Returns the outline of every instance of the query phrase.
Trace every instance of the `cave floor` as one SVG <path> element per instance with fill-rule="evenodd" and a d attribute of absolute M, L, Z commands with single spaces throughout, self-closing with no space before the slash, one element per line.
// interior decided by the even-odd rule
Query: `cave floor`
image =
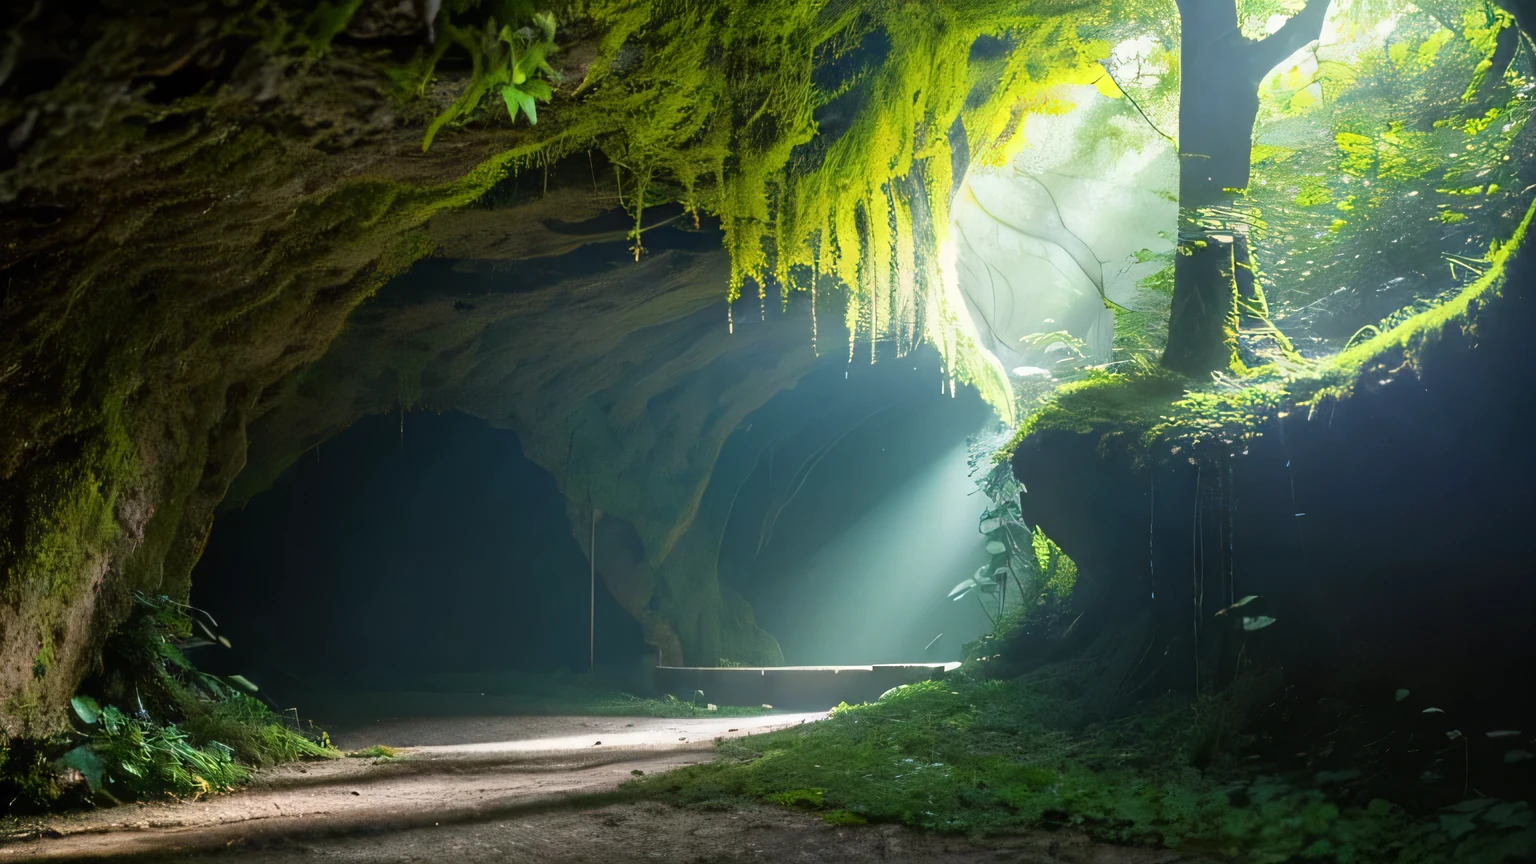
<path fill-rule="evenodd" d="M 822 715 L 782 714 L 747 718 L 669 719 L 638 717 L 445 717 L 382 720 L 336 731 L 334 739 L 345 750 L 380 744 L 402 747 L 399 759 L 345 759 L 288 765 L 264 771 L 240 791 L 196 801 L 144 803 L 37 819 L 11 820 L 0 826 L 0 860 L 281 861 L 626 862 L 823 861 L 948 862 L 1019 861 L 1040 864 L 1169 864 L 1196 860 L 1168 851 L 1101 846 L 1067 833 L 1042 833 L 980 842 L 921 834 L 896 826 L 830 827 L 815 815 L 767 807 L 728 812 L 681 809 L 658 803 L 571 797 L 609 793 L 636 771 L 650 773 L 709 760 L 714 738 L 749 735 L 817 719 Z"/>

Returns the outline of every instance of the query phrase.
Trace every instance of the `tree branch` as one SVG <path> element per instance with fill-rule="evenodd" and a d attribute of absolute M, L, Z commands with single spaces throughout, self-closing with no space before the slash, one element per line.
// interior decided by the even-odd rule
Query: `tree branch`
<path fill-rule="evenodd" d="M 1277 31 L 1265 39 L 1253 44 L 1249 55 L 1250 73 L 1255 81 L 1259 80 L 1287 57 L 1319 38 L 1331 0 L 1307 0 L 1305 7 L 1293 16 Z"/>

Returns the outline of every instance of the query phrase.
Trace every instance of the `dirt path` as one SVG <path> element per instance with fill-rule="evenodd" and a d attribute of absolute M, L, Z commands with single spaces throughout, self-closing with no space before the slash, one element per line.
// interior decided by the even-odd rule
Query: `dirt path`
<path fill-rule="evenodd" d="M 570 796 L 611 791 L 638 770 L 650 773 L 708 760 L 715 737 L 736 737 L 815 720 L 822 715 L 779 715 L 770 717 L 691 720 L 583 717 L 439 718 L 382 722 L 337 733 L 336 742 L 345 749 L 382 743 L 405 748 L 397 760 L 352 759 L 287 766 L 263 773 L 242 791 L 193 802 L 140 804 L 5 825 L 9 839 L 0 846 L 0 861 L 113 859 L 262 862 L 334 860 L 347 862 L 424 861 L 477 862 L 800 861 L 975 862 L 1004 860 L 1029 862 L 1169 864 L 1193 859 L 1162 852 L 1097 847 L 1063 834 L 1038 835 L 984 846 L 890 827 L 832 828 L 811 815 L 766 809 L 714 814 L 649 803 L 629 803 L 586 809 L 570 807 Z"/>

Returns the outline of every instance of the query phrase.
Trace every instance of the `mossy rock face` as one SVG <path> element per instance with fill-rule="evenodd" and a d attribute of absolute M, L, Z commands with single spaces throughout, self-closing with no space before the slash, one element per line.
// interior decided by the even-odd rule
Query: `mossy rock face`
<path fill-rule="evenodd" d="M 422 130 L 464 77 L 450 69 L 420 98 L 402 98 L 398 74 L 411 68 L 366 42 L 329 44 L 335 32 L 299 6 L 206 9 L 168 3 L 76 21 L 63 11 L 44 8 L 25 24 L 16 70 L 0 93 L 0 122 L 8 143 L 0 163 L 0 332 L 0 575 L 0 730 L 40 735 L 62 722 L 64 706 L 136 590 L 183 597 L 217 505 L 246 464 L 247 426 L 270 412 L 278 429 L 291 393 L 322 392 L 325 371 L 296 375 L 324 356 L 354 309 L 395 275 L 438 249 L 462 259 L 502 261 L 567 251 L 600 238 L 551 232 L 550 222 L 581 222 L 636 191 L 604 177 L 593 194 L 567 191 L 591 186 L 592 112 L 552 110 L 536 130 L 481 116 L 421 151 Z M 709 454 L 743 414 L 796 376 L 794 363 L 745 389 L 720 415 L 698 410 L 677 430 L 680 449 L 660 454 L 662 465 L 695 464 L 646 510 L 598 486 L 574 510 L 601 500 L 646 537 L 645 565 L 652 570 L 684 532 L 708 471 Z M 365 398 L 316 424 L 323 436 L 363 413 L 423 399 L 433 387 L 458 387 L 464 364 L 435 367 L 419 346 L 381 344 L 395 375 L 385 400 Z M 679 296 L 650 291 L 650 307 L 569 340 L 564 360 L 604 354 L 627 329 L 688 318 L 706 299 L 696 290 Z M 564 23 L 555 63 L 566 108 L 618 22 L 577 18 Z M 675 628 L 655 611 L 643 577 L 629 604 L 674 656 L 682 653 Z M 545 466 L 561 467 L 572 416 L 564 410 L 534 434 Z M 495 210 L 461 210 L 520 169 L 525 178 L 543 174 Z M 248 475 L 257 489 L 313 441 L 283 439 L 299 449 L 260 454 Z M 617 446 L 568 482 L 658 455 Z M 411 38 L 400 22 L 378 22 L 365 5 L 358 34 Z M 435 404 L 484 405 L 488 393 L 432 393 Z M 637 390 L 612 419 L 645 407 Z M 487 327 L 505 308 L 470 318 Z M 703 290 L 723 294 L 724 271 Z M 512 412 L 478 412 L 508 424 Z M 602 303 L 598 283 L 584 302 Z"/>
<path fill-rule="evenodd" d="M 433 246 L 420 229 L 432 212 L 469 203 L 504 175 L 527 134 L 501 126 L 461 135 L 426 159 L 419 156 L 419 128 L 392 103 L 386 65 L 354 51 L 315 56 L 261 29 L 277 22 L 226 9 L 221 20 L 169 3 L 120 18 L 105 14 L 78 25 L 60 11 L 43 10 L 27 28 L 17 74 L 0 97 L 0 122 L 11 134 L 0 180 L 0 279 L 7 286 L 0 316 L 0 520 L 0 730 L 39 735 L 61 722 L 65 704 L 135 591 L 184 595 L 218 501 L 245 461 L 245 426 L 266 410 L 277 384 L 321 355 L 355 305 Z M 53 80 L 31 74 L 46 67 L 64 73 Z"/>

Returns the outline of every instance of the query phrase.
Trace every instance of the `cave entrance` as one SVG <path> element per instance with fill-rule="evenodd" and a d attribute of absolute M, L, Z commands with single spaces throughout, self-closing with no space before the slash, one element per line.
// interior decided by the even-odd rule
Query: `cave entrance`
<path fill-rule="evenodd" d="M 320 711 L 361 693 L 459 693 L 518 690 L 518 680 L 587 669 L 589 658 L 589 566 L 576 542 L 553 476 L 527 459 L 515 433 L 458 412 L 368 416 L 299 459 L 269 490 L 218 517 L 194 577 L 193 603 L 213 614 L 234 648 L 195 659 L 212 670 L 244 674 L 281 698 Z M 644 651 L 638 625 L 597 582 L 595 648 L 598 666 L 629 669 Z M 424 696 L 408 708 L 433 711 L 442 701 Z"/>
<path fill-rule="evenodd" d="M 778 640 L 786 665 L 942 663 L 961 659 L 962 647 L 988 628 L 986 613 L 974 602 L 951 603 L 945 597 L 950 588 L 988 560 L 976 527 L 985 505 L 970 474 L 968 438 L 996 419 L 974 390 L 947 391 L 938 354 L 930 347 L 872 365 L 832 357 L 754 414 L 728 442 L 721 460 L 750 460 L 752 466 L 735 499 L 723 536 L 720 565 L 722 581 L 750 602 L 759 625 Z"/>

